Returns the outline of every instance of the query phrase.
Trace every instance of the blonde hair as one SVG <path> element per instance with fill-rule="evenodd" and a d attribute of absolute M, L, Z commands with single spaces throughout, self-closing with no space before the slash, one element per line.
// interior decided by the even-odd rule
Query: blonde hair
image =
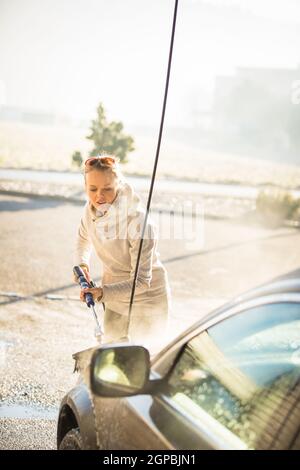
<path fill-rule="evenodd" d="M 119 159 L 112 155 L 104 155 L 106 154 L 88 158 L 84 166 L 84 178 L 86 181 L 86 174 L 93 170 L 103 171 L 101 172 L 110 171 L 118 180 L 124 180 L 118 164 L 119 163 Z"/>

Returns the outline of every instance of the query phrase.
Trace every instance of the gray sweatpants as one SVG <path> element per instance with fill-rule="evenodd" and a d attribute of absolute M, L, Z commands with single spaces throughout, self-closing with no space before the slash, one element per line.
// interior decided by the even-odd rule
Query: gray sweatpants
<path fill-rule="evenodd" d="M 131 342 L 136 344 L 140 344 L 148 348 L 152 354 L 157 352 L 168 342 L 168 334 L 169 312 L 167 299 L 165 301 L 157 305 L 142 308 L 133 310 L 130 323 L 129 334 Z M 106 307 L 104 317 L 104 338 L 105 342 L 117 342 L 118 340 L 126 335 L 127 318 L 128 318 L 127 314 L 120 314 Z"/>

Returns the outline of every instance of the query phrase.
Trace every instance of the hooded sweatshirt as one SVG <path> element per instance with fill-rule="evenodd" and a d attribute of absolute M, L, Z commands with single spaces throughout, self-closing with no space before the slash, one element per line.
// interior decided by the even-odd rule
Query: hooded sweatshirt
<path fill-rule="evenodd" d="M 145 215 L 145 211 L 138 196 L 127 182 L 122 181 L 117 196 L 113 203 L 100 211 L 96 210 L 89 201 L 85 205 L 78 232 L 76 247 L 76 264 L 84 264 L 89 265 L 92 246 L 103 265 L 102 285 L 103 293 L 101 300 L 107 308 L 121 314 L 127 314 L 129 305 L 141 235 Z M 170 290 L 166 271 L 160 260 L 157 250 L 157 230 L 148 215 L 147 226 L 145 232 L 134 298 L 134 309 L 140 310 L 144 307 L 154 309 L 161 303 L 168 304 L 170 297 Z"/>

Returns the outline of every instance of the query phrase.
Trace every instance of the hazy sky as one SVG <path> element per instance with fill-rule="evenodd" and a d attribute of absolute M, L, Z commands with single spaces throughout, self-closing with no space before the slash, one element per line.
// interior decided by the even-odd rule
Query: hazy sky
<path fill-rule="evenodd" d="M 100 99 L 104 104 L 111 119 L 120 119 L 129 124 L 157 124 L 160 118 L 168 55 L 174 0 L 0 0 L 0 103 L 50 110 L 90 119 Z M 194 108 L 207 106 L 215 75 L 233 73 L 235 66 L 294 67 L 300 64 L 300 0 L 179 0 L 178 19 L 167 113 L 167 122 L 172 125 L 181 125 L 187 123 Z"/>

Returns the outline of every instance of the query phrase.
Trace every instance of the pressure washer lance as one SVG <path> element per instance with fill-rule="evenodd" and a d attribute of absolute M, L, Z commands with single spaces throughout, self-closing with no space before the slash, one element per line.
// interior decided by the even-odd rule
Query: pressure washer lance
<path fill-rule="evenodd" d="M 99 343 L 102 343 L 102 340 L 104 333 L 101 327 L 97 314 L 95 310 L 95 303 L 93 299 L 93 295 L 89 292 L 84 294 L 84 298 L 86 303 L 89 308 L 92 307 L 92 309 L 94 317 L 96 324 L 95 332 L 95 336 Z M 85 276 L 84 272 L 80 266 L 74 266 L 73 271 L 73 272 L 77 279 L 82 289 L 90 288 L 92 287 L 96 287 L 96 286 L 93 281 L 89 282 L 87 280 Z"/>

